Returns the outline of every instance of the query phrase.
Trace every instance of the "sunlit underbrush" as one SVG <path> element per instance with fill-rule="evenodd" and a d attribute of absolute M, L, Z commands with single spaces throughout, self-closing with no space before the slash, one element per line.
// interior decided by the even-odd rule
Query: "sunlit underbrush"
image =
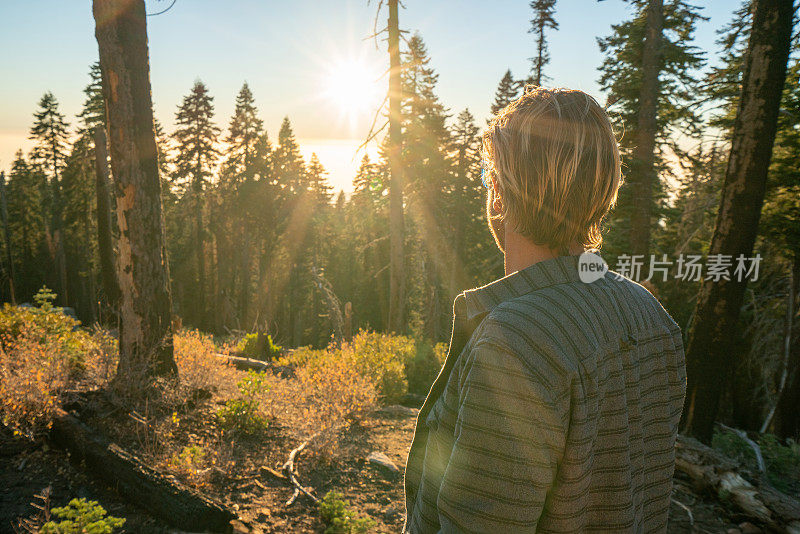
<path fill-rule="evenodd" d="M 49 428 L 53 414 L 65 392 L 74 389 L 91 389 L 107 382 L 116 364 L 116 340 L 101 329 L 88 330 L 80 329 L 80 323 L 51 305 L 55 295 L 44 289 L 36 297 L 37 307 L 19 307 L 5 304 L 0 314 L 0 412 L 3 424 L 18 433 L 32 437 Z"/>
<path fill-rule="evenodd" d="M 116 413 L 128 414 L 106 427 L 111 437 L 134 445 L 140 455 L 194 483 L 205 483 L 208 469 L 232 461 L 232 449 L 246 443 L 263 442 L 276 434 L 268 432 L 273 426 L 293 440 L 310 441 L 310 448 L 327 458 L 335 455 L 342 430 L 381 404 L 397 404 L 409 393 L 424 394 L 441 366 L 445 347 L 421 343 L 409 337 L 363 332 L 356 335 L 352 341 L 317 350 L 302 348 L 287 352 L 275 365 L 280 374 L 237 371 L 224 356 L 235 350 L 235 345 L 221 346 L 209 335 L 193 330 L 182 330 L 174 335 L 174 353 L 180 380 L 159 382 L 135 402 L 115 394 L 113 377 L 119 359 L 116 338 L 101 328 L 83 329 L 78 321 L 52 305 L 54 294 L 44 291 L 37 296 L 37 307 L 5 306 L 0 313 L 0 414 L 3 424 L 21 434 L 34 437 L 48 431 L 57 408 L 67 394 L 105 388 Z"/>

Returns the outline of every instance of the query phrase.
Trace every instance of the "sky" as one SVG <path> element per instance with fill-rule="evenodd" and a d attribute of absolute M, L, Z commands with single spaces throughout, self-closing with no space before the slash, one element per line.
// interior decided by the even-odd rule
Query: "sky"
<path fill-rule="evenodd" d="M 306 158 L 316 151 L 335 189 L 348 191 L 363 152 L 356 153 L 386 92 L 388 60 L 385 41 L 371 39 L 378 0 L 196 0 L 176 0 L 174 7 L 162 15 L 147 17 L 152 91 L 156 116 L 169 132 L 173 131 L 175 110 L 196 79 L 204 81 L 215 99 L 216 121 L 224 130 L 228 125 L 238 91 L 245 81 L 250 85 L 271 140 L 275 141 L 282 118 L 288 116 Z M 53 91 L 67 119 L 74 125 L 83 102 L 90 64 L 98 58 L 90 0 L 0 0 L 0 19 L 4 22 L 0 37 L 0 170 L 8 170 L 17 148 L 27 152 L 34 144 L 28 137 L 37 103 L 45 91 Z M 527 32 L 531 15 L 527 0 L 404 0 L 399 16 L 401 29 L 420 33 L 426 43 L 433 67 L 439 75 L 438 96 L 453 115 L 468 107 L 482 127 L 487 117 L 497 84 L 508 67 L 518 78 L 528 74 L 534 46 L 533 36 Z M 595 39 L 610 34 L 612 25 L 630 17 L 630 7 L 621 0 L 558 0 L 556 17 L 561 29 L 547 33 L 552 61 L 545 69 L 550 85 L 582 89 L 604 102 L 605 98 L 596 82 L 602 58 Z M 715 31 L 728 23 L 740 0 L 696 0 L 709 20 L 698 25 L 695 44 L 708 52 L 711 63 L 716 57 Z M 172 0 L 145 0 L 150 14 L 163 10 Z M 385 25 L 385 8 L 378 22 L 379 29 Z"/>

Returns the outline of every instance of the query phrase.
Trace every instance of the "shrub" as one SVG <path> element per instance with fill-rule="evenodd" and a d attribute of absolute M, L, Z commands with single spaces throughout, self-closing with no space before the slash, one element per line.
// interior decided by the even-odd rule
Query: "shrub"
<path fill-rule="evenodd" d="M 217 355 L 221 352 L 214 343 L 211 336 L 195 330 L 183 330 L 174 335 L 174 354 L 182 384 L 192 390 L 221 390 L 234 383 L 237 371 L 222 358 Z"/>
<path fill-rule="evenodd" d="M 376 524 L 370 517 L 357 517 L 356 513 L 351 509 L 348 501 L 342 499 L 342 495 L 334 491 L 329 491 L 319 505 L 320 516 L 325 528 L 324 534 L 362 534 L 370 532 L 375 528 Z"/>
<path fill-rule="evenodd" d="M 63 391 L 79 384 L 98 386 L 109 378 L 109 364 L 116 349 L 116 343 L 106 332 L 99 330 L 91 333 L 78 328 L 80 323 L 51 305 L 55 296 L 45 288 L 36 297 L 38 307 L 19 307 L 6 304 L 0 311 L 0 420 L 16 432 L 32 437 L 48 428 Z"/>
<path fill-rule="evenodd" d="M 339 360 L 352 367 L 360 375 L 372 383 L 384 403 L 388 404 L 397 403 L 408 390 L 408 383 L 406 377 L 406 362 L 412 359 L 415 352 L 414 343 L 410 338 L 362 331 L 357 334 L 350 343 L 344 343 L 339 347 L 320 350 L 315 350 L 305 347 L 297 349 L 281 362 L 302 367 L 313 367 L 328 364 L 328 360 Z"/>
<path fill-rule="evenodd" d="M 424 395 L 428 393 L 433 382 L 437 376 L 443 364 L 446 355 L 447 345 L 443 343 L 433 345 L 429 342 L 424 340 L 417 342 L 413 357 L 406 362 L 405 368 L 408 384 L 408 391 L 415 394 Z"/>
<path fill-rule="evenodd" d="M 258 333 L 251 333 L 242 338 L 237 345 L 237 349 L 244 357 L 261 360 L 272 360 L 280 357 L 282 351 L 282 347 L 274 343 L 272 337 L 268 334 L 264 335 L 263 346 L 259 351 L 258 337 Z"/>
<path fill-rule="evenodd" d="M 231 430 L 245 434 L 256 434 L 268 427 L 268 420 L 261 412 L 260 402 L 263 395 L 269 388 L 265 381 L 263 374 L 253 371 L 249 371 L 246 376 L 237 383 L 239 391 L 238 397 L 227 401 L 225 406 L 217 412 L 217 417 L 221 425 L 227 430 Z"/>
<path fill-rule="evenodd" d="M 40 533 L 45 534 L 111 534 L 118 528 L 122 527 L 127 520 L 123 518 L 108 516 L 106 510 L 95 501 L 88 501 L 84 498 L 71 500 L 67 507 L 55 508 L 51 510 L 52 515 L 62 520 L 58 521 L 49 521 L 42 526 Z"/>

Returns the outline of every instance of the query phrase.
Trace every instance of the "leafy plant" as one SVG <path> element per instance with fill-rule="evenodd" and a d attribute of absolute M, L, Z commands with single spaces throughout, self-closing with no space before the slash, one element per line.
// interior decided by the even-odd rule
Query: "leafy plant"
<path fill-rule="evenodd" d="M 227 401 L 225 406 L 217 412 L 217 417 L 221 425 L 226 429 L 240 432 L 244 434 L 255 434 L 265 429 L 268 425 L 268 419 L 261 414 L 260 401 L 263 395 L 269 388 L 265 381 L 263 373 L 249 371 L 246 376 L 237 383 L 239 397 Z"/>
<path fill-rule="evenodd" d="M 443 364 L 447 346 L 443 343 L 433 345 L 427 341 L 423 340 L 416 343 L 414 354 L 412 358 L 405 363 L 405 371 L 408 383 L 408 392 L 421 395 L 427 394 L 432 384 L 439 372 Z"/>
<path fill-rule="evenodd" d="M 341 494 L 334 491 L 329 491 L 319 505 L 320 516 L 325 528 L 324 534 L 364 534 L 372 531 L 376 525 L 375 521 L 368 517 L 358 517 L 355 511 L 350 508 L 349 502 L 343 499 Z"/>
<path fill-rule="evenodd" d="M 263 347 L 259 347 L 258 333 L 251 333 L 242 338 L 237 345 L 237 349 L 243 356 L 254 359 L 263 360 L 271 360 L 280 357 L 283 348 L 273 342 L 271 335 L 267 334 L 263 336 Z"/>
<path fill-rule="evenodd" d="M 107 515 L 106 510 L 95 501 L 90 501 L 83 498 L 71 500 L 67 506 L 51 509 L 51 514 L 62 521 L 49 521 L 42 526 L 40 533 L 45 534 L 110 534 L 124 525 L 127 519 Z"/>

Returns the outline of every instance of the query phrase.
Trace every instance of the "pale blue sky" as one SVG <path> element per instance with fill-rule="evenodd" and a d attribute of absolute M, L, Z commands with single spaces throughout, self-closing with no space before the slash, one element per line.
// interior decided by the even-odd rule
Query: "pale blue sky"
<path fill-rule="evenodd" d="M 336 187 L 346 187 L 358 162 L 352 159 L 353 149 L 366 134 L 372 114 L 366 108 L 355 121 L 345 120 L 336 104 L 322 94 L 333 64 L 359 58 L 379 75 L 386 66 L 384 42 L 376 52 L 373 41 L 363 39 L 371 33 L 377 0 L 368 5 L 366 0 L 179 0 L 168 13 L 148 19 L 153 97 L 157 116 L 170 133 L 176 106 L 197 77 L 205 81 L 215 99 L 218 124 L 227 126 L 236 94 L 245 80 L 250 84 L 271 138 L 275 139 L 281 119 L 288 114 L 306 153 L 316 148 Z M 90 0 L 0 0 L 0 74 L 0 169 L 7 169 L 17 148 L 29 149 L 28 131 L 38 99 L 48 89 L 54 93 L 71 123 L 80 109 L 89 66 L 97 56 Z M 439 73 L 439 98 L 454 114 L 468 106 L 483 124 L 497 84 L 507 67 L 520 77 L 528 72 L 533 48 L 532 34 L 528 34 L 530 11 L 527 0 L 405 0 L 400 17 L 401 28 L 420 32 L 427 44 L 433 68 Z M 558 0 L 556 16 L 561 29 L 548 35 L 552 59 L 546 70 L 552 84 L 582 89 L 605 101 L 596 82 L 601 59 L 595 37 L 609 35 L 611 25 L 629 16 L 629 7 L 620 0 Z M 698 26 L 696 45 L 710 51 L 709 60 L 716 59 L 715 31 L 728 22 L 740 0 L 696 0 L 710 20 Z M 147 0 L 149 12 L 161 10 L 169 1 Z M 379 26 L 386 20 L 383 12 Z"/>

